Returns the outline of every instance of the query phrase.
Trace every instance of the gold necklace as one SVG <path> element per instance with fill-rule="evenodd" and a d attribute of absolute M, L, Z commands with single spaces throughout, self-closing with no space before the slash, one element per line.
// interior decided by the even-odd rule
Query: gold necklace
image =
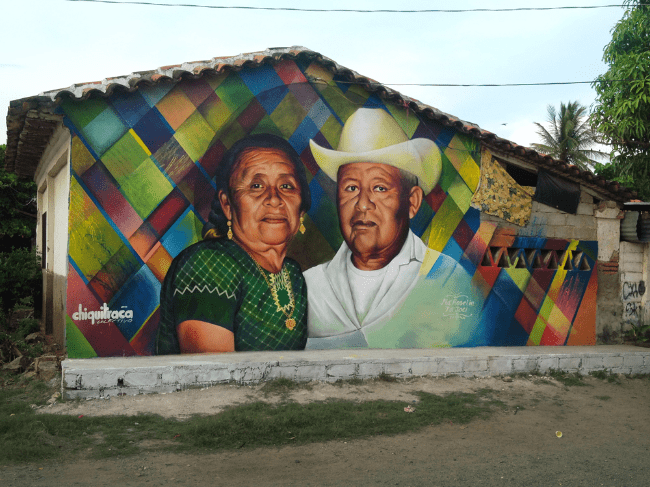
<path fill-rule="evenodd" d="M 284 263 L 281 270 L 277 275 L 272 273 L 271 274 L 271 283 L 267 278 L 266 274 L 261 266 L 255 259 L 248 250 L 244 249 L 252 259 L 267 285 L 273 297 L 277 310 L 282 312 L 286 316 L 285 325 L 289 330 L 293 330 L 296 325 L 296 320 L 292 316 L 295 309 L 295 299 L 292 288 L 290 277 Z M 285 288 L 289 296 L 289 303 L 284 306 L 281 305 L 278 293 L 278 288 Z M 291 310 L 288 313 L 286 310 L 287 308 Z"/>

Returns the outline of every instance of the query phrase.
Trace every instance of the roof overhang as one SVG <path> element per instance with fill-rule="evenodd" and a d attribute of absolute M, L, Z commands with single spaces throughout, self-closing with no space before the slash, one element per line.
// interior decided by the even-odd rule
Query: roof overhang
<path fill-rule="evenodd" d="M 538 168 L 543 168 L 592 189 L 605 199 L 623 202 L 635 197 L 636 193 L 627 188 L 569 164 L 497 136 L 493 133 L 482 129 L 477 125 L 457 118 L 407 96 L 374 80 L 359 74 L 314 51 L 298 46 L 282 48 L 272 48 L 262 51 L 162 67 L 155 70 L 132 73 L 128 75 L 109 78 L 96 82 L 76 84 L 70 87 L 45 92 L 40 95 L 11 102 L 7 118 L 7 147 L 5 157 L 6 169 L 22 176 L 34 176 L 34 172 L 53 132 L 63 117 L 54 113 L 58 104 L 64 97 L 80 100 L 96 97 L 107 97 L 117 91 L 133 92 L 141 87 L 164 82 L 177 82 L 183 79 L 195 79 L 210 74 L 217 74 L 230 70 L 237 71 L 266 64 L 275 64 L 285 59 L 315 62 L 334 74 L 339 80 L 356 84 L 385 100 L 412 110 L 426 118 L 476 138 L 487 148 L 501 155 L 505 155 Z M 311 83 L 326 82 L 317 78 L 307 78 Z"/>
<path fill-rule="evenodd" d="M 5 154 L 5 169 L 22 177 L 34 177 L 36 169 L 52 135 L 63 120 L 62 115 L 54 114 L 55 105 L 49 97 L 39 96 L 19 100 L 11 101 L 7 117 L 7 144 Z"/>

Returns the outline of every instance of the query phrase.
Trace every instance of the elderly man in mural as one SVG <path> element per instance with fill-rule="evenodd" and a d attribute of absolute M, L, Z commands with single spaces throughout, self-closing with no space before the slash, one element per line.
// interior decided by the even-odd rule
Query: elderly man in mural
<path fill-rule="evenodd" d="M 409 221 L 418 213 L 424 196 L 434 188 L 441 175 L 441 156 L 437 145 L 429 139 L 419 138 L 410 140 L 394 119 L 384 109 L 358 109 L 346 122 L 336 150 L 324 149 L 311 140 L 311 149 L 315 159 L 326 175 L 337 182 L 337 201 L 339 222 L 344 241 L 333 259 L 305 272 L 309 299 L 308 318 L 309 339 L 307 349 L 362 347 L 387 348 L 447 346 L 468 342 L 468 323 L 463 323 L 465 331 L 454 325 L 448 326 L 442 310 L 446 300 L 471 306 L 473 315 L 478 302 L 473 292 L 468 292 L 470 278 L 454 260 L 430 249 L 409 229 Z M 436 262 L 428 280 L 419 273 L 428 250 Z M 432 313 L 432 299 L 440 298 L 440 306 Z M 474 328 L 477 320 L 475 315 L 469 328 Z M 452 310 L 450 314 L 457 318 L 458 313 Z M 443 286 L 451 293 L 444 294 Z"/>
<path fill-rule="evenodd" d="M 161 316 L 156 345 L 158 354 L 303 349 L 306 341 L 306 287 L 298 263 L 285 257 L 290 240 L 299 231 L 304 232 L 303 215 L 310 208 L 311 198 L 302 163 L 291 145 L 279 137 L 267 134 L 250 135 L 235 143 L 225 155 L 219 166 L 216 179 L 217 189 L 208 221 L 203 230 L 204 240 L 187 248 L 174 259 L 164 281 L 161 292 Z"/>

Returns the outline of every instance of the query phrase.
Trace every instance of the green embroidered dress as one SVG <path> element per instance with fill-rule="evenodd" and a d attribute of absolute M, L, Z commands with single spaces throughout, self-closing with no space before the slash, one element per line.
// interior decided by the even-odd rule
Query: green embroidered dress
<path fill-rule="evenodd" d="M 204 240 L 187 248 L 174 259 L 166 276 L 161 290 L 160 321 L 156 343 L 156 354 L 171 354 L 180 353 L 176 327 L 185 320 L 197 320 L 220 326 L 234 333 L 236 351 L 301 350 L 305 347 L 307 336 L 307 289 L 299 265 L 291 259 L 285 259 L 284 268 L 289 278 L 295 301 L 295 308 L 291 317 L 297 322 L 291 331 L 285 324 L 287 317 L 282 308 L 289 312 L 287 291 L 280 292 L 278 305 L 253 259 L 235 242 L 225 239 Z M 269 281 L 273 283 L 274 275 L 264 270 Z M 283 276 L 282 272 L 274 276 Z"/>

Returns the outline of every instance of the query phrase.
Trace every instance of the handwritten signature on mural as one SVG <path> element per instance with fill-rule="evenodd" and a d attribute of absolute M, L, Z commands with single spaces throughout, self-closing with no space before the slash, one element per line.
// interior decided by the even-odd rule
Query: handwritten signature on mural
<path fill-rule="evenodd" d="M 458 319 L 465 319 L 471 317 L 474 313 L 470 312 L 476 303 L 466 295 L 447 295 L 442 301 L 442 305 L 446 308 L 442 316 L 449 317 L 454 317 Z"/>

